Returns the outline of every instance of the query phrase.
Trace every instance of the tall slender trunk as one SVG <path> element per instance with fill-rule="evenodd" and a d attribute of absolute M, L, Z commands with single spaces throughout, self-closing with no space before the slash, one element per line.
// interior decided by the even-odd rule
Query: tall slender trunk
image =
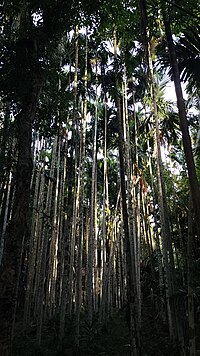
<path fill-rule="evenodd" d="M 2 256 L 3 258 L 4 242 L 5 236 L 7 223 L 8 221 L 8 215 L 10 199 L 11 185 L 12 176 L 12 172 L 10 172 L 9 175 L 9 179 L 7 185 L 7 189 L 6 202 L 5 207 L 4 218 L 2 232 L 0 242 L 0 264 L 1 266 Z"/>
<path fill-rule="evenodd" d="M 106 234 L 107 230 L 106 223 L 107 218 L 108 200 L 107 187 L 108 183 L 107 166 L 107 116 L 106 97 L 106 93 L 104 96 L 104 168 L 103 189 L 103 220 L 102 231 L 101 252 L 101 279 L 102 283 L 101 292 L 101 309 L 100 320 L 105 322 L 106 302 L 106 275 L 107 271 L 106 260 Z"/>
<path fill-rule="evenodd" d="M 145 0 L 140 0 L 139 2 L 143 35 L 143 42 L 148 76 L 152 100 L 152 106 L 155 131 L 155 150 L 157 170 L 158 186 L 159 209 L 160 215 L 161 225 L 162 247 L 164 263 L 164 267 L 166 275 L 165 283 L 167 304 L 169 331 L 171 340 L 178 340 L 180 341 L 182 348 L 184 343 L 180 321 L 177 308 L 175 304 L 175 290 L 176 286 L 175 277 L 174 260 L 172 247 L 170 226 L 169 221 L 164 179 L 163 170 L 163 166 L 161 154 L 158 111 L 157 104 L 153 71 L 152 56 L 150 46 L 148 26 L 148 21 Z"/>
<path fill-rule="evenodd" d="M 94 301 L 94 293 L 95 289 L 94 272 L 95 268 L 94 267 L 95 262 L 94 259 L 94 250 L 96 238 L 96 181 L 97 177 L 96 172 L 97 172 L 96 168 L 97 158 L 97 120 L 98 118 L 97 105 L 96 103 L 95 118 L 95 122 L 93 142 L 93 147 L 92 168 L 92 172 L 91 193 L 90 216 L 90 227 L 89 234 L 88 257 L 88 311 L 88 321 L 90 325 L 92 324 L 93 316 L 92 317 L 94 306 L 95 308 Z M 96 84 L 96 102 L 97 100 L 97 83 Z M 95 75 L 97 76 L 97 71 Z M 95 81 L 97 82 L 97 77 Z"/>
<path fill-rule="evenodd" d="M 42 219 L 41 218 L 42 213 L 41 208 L 43 208 L 43 195 L 44 185 L 42 181 L 44 182 L 44 173 L 42 173 L 40 169 L 37 170 L 35 181 L 34 197 L 33 208 L 33 213 L 31 227 L 31 232 L 29 248 L 28 257 L 28 261 L 27 282 L 25 299 L 24 312 L 24 331 L 27 327 L 29 325 L 31 312 L 31 305 L 33 301 L 34 296 L 33 295 L 33 290 L 35 270 L 36 264 L 37 248 L 37 244 L 40 236 Z"/>
<path fill-rule="evenodd" d="M 129 230 L 129 222 L 128 209 L 126 200 L 127 198 L 126 194 L 125 165 L 124 157 L 125 151 L 124 140 L 124 136 L 122 124 L 121 106 L 119 92 L 118 64 L 117 51 L 117 37 L 116 30 L 114 30 L 113 38 L 114 40 L 114 53 L 115 75 L 115 88 L 116 94 L 115 99 L 117 110 L 118 137 L 119 151 L 120 169 L 121 191 L 122 201 L 123 223 L 126 245 L 126 257 L 127 279 L 127 292 L 128 304 L 130 320 L 130 341 L 131 345 L 130 354 L 136 356 L 140 351 L 140 339 L 138 330 L 137 317 L 137 292 L 136 288 L 137 284 L 136 277 L 136 268 L 135 261 L 132 260 L 132 254 L 131 250 L 132 246 L 132 243 Z"/>
<path fill-rule="evenodd" d="M 55 169 L 56 171 L 56 184 L 54 194 L 53 219 L 52 217 L 52 231 L 50 245 L 49 259 L 48 268 L 47 282 L 46 303 L 45 307 L 46 309 L 46 316 L 47 314 L 51 317 L 54 316 L 55 310 L 56 310 L 55 305 L 55 297 L 57 273 L 57 256 L 59 228 L 59 223 L 58 204 L 60 185 L 59 180 L 60 182 L 60 158 L 61 142 L 61 138 L 59 135 L 57 142 L 56 163 Z"/>
<path fill-rule="evenodd" d="M 38 165 L 34 170 L 32 180 L 32 186 L 34 186 L 33 202 L 32 215 L 32 219 L 30 231 L 31 231 L 29 243 L 29 250 L 27 254 L 28 256 L 27 261 L 28 259 L 27 278 L 26 289 L 24 311 L 24 330 L 25 332 L 31 320 L 31 317 L 35 317 L 36 313 L 35 312 L 39 305 L 37 297 L 39 293 L 39 281 L 41 272 L 42 254 L 42 246 L 43 240 L 42 236 L 44 227 L 44 208 L 45 176 L 43 166 Z M 36 145 L 36 150 L 40 151 L 40 149 L 44 148 L 44 142 L 42 139 L 40 143 L 39 139 Z M 40 153 L 37 158 L 40 162 Z M 34 307 L 34 314 L 32 312 Z M 37 304 L 37 308 L 35 307 Z"/>
<path fill-rule="evenodd" d="M 192 356 L 196 356 L 196 340 L 195 330 L 194 309 L 194 301 L 193 280 L 193 271 L 192 240 L 193 235 L 192 222 L 192 200 L 190 196 L 190 198 L 188 216 L 188 232 L 187 253 L 187 276 L 188 298 L 188 313 L 189 335 L 189 355 Z"/>
<path fill-rule="evenodd" d="M 65 222 L 64 230 L 66 231 L 67 237 L 64 242 L 64 251 L 63 256 L 64 260 L 63 265 L 62 287 L 61 296 L 60 319 L 59 328 L 59 347 L 62 347 L 65 329 L 65 324 L 67 305 L 67 301 L 69 301 L 68 306 L 68 313 L 71 309 L 72 287 L 72 281 L 73 269 L 71 272 L 71 268 L 73 268 L 74 256 L 69 255 L 69 251 L 74 253 L 74 250 L 72 246 L 74 243 L 73 237 L 74 221 L 74 210 L 76 198 L 76 194 L 74 190 L 76 191 L 77 168 L 78 148 L 77 139 L 78 135 L 77 132 L 78 128 L 77 115 L 77 95 L 78 73 L 78 62 L 79 44 L 78 40 L 79 32 L 79 28 L 76 24 L 75 33 L 74 43 L 75 59 L 75 64 L 74 80 L 73 87 L 74 85 L 73 100 L 73 110 L 72 139 L 71 153 L 68 166 L 67 165 L 68 173 L 68 185 L 67 189 L 68 193 L 68 201 L 67 218 Z M 75 163 L 73 163 L 74 156 L 75 154 Z"/>
<path fill-rule="evenodd" d="M 77 240 L 76 245 L 77 251 L 77 261 L 75 270 L 76 274 L 75 293 L 75 345 L 78 352 L 79 347 L 80 335 L 80 319 L 82 296 L 82 260 L 83 248 L 84 226 L 84 202 L 85 194 L 84 190 L 85 186 L 84 182 L 86 150 L 86 138 L 87 116 L 86 118 L 87 112 L 87 102 L 85 98 L 83 108 L 81 130 L 80 136 L 81 134 L 79 157 L 79 170 L 78 179 L 77 196 L 77 200 L 78 198 L 77 204 L 79 208 L 78 210 L 77 223 Z M 87 38 L 85 43 L 87 44 Z M 88 80 L 85 78 L 86 82 Z M 87 45 L 86 49 L 87 52 Z"/>
<path fill-rule="evenodd" d="M 3 168 L 8 164 L 8 158 L 6 154 L 7 148 L 7 140 L 9 132 L 8 133 L 9 128 L 10 114 L 10 105 L 7 101 L 4 116 L 3 131 L 2 136 L 0 142 L 0 192 L 2 191 L 2 187 L 3 179 L 5 172 Z M 1 193 L 0 196 L 1 198 Z"/>
<path fill-rule="evenodd" d="M 0 299 L 0 317 L 1 321 L 0 328 L 0 354 L 3 356 L 11 355 L 13 337 L 12 330 L 15 319 L 16 305 L 21 259 L 21 255 L 23 247 L 23 241 L 26 228 L 27 216 L 29 205 L 30 187 L 32 172 L 32 157 L 31 153 L 32 131 L 32 125 L 34 118 L 40 90 L 42 85 L 41 78 L 36 74 L 29 94 L 29 98 L 19 114 L 16 117 L 18 129 L 18 159 L 16 181 L 16 188 L 13 207 L 12 216 L 5 237 L 5 249 L 0 270 L 0 288 L 1 292 Z"/>
<path fill-rule="evenodd" d="M 149 141 L 148 139 L 147 143 L 149 155 L 148 160 L 148 164 L 150 173 L 152 194 L 153 196 L 153 213 L 155 224 L 155 232 L 156 252 L 158 264 L 159 274 L 159 279 L 160 297 L 160 301 L 163 308 L 163 300 L 164 294 L 163 296 L 164 288 L 164 278 L 163 274 L 162 257 L 163 257 L 162 254 L 160 245 L 160 241 L 159 236 L 157 222 L 157 217 L 155 211 L 156 201 L 154 183 L 154 178 L 152 164 L 152 154 L 150 150 L 150 146 Z"/>
<path fill-rule="evenodd" d="M 135 151 L 135 173 L 133 170 L 132 175 L 132 183 L 133 181 L 133 176 L 134 172 L 135 174 L 136 183 L 138 180 L 138 184 L 133 187 L 134 192 L 133 194 L 135 197 L 135 207 L 136 229 L 136 234 L 135 232 L 136 238 L 136 259 L 137 267 L 136 265 L 137 275 L 137 282 L 138 304 L 138 319 L 139 327 L 141 327 L 141 316 L 142 306 L 141 285 L 141 273 L 140 269 L 141 251 L 141 212 L 140 214 L 141 206 L 141 191 L 138 179 L 139 174 L 139 148 L 138 141 L 139 139 L 138 126 L 135 104 L 135 93 L 133 89 L 132 93 L 133 99 L 134 114 L 133 115 L 134 125 L 134 129 Z M 134 81 L 132 85 L 135 85 Z"/>
<path fill-rule="evenodd" d="M 79 28 L 76 24 L 75 33 L 75 65 L 74 82 L 73 105 L 73 128 L 74 132 L 73 133 L 74 147 L 72 148 L 75 152 L 74 175 L 74 187 L 73 200 L 72 225 L 70 247 L 70 252 L 69 273 L 68 294 L 68 298 L 69 302 L 67 311 L 69 316 L 71 316 L 73 303 L 74 289 L 74 284 L 73 271 L 75 260 L 75 246 L 77 234 L 77 221 L 79 213 L 79 208 L 80 186 L 80 170 L 78 177 L 77 174 L 78 162 L 80 166 L 80 159 L 79 155 L 78 148 L 80 144 L 80 135 L 82 135 L 82 132 L 79 132 L 79 128 L 80 124 L 78 121 L 77 108 L 77 96 L 78 74 L 78 70 L 79 38 Z M 60 318 L 63 318 L 62 314 Z"/>
<path fill-rule="evenodd" d="M 61 303 L 62 280 L 62 276 L 64 261 L 64 241 L 65 237 L 63 229 L 64 223 L 64 214 L 65 216 L 64 208 L 64 204 L 66 196 L 65 186 L 66 182 L 66 167 L 67 161 L 65 153 L 67 151 L 68 143 L 67 139 L 68 137 L 68 132 L 66 132 L 60 139 L 64 140 L 63 145 L 61 152 L 61 165 L 60 170 L 61 168 L 60 181 L 60 188 L 58 201 L 59 217 L 58 235 L 59 237 L 58 241 L 57 258 L 57 271 L 56 288 L 56 292 L 55 294 L 57 315 L 59 314 Z"/>
<path fill-rule="evenodd" d="M 34 314 L 37 321 L 37 341 L 39 345 L 41 342 L 42 328 L 44 316 L 44 304 L 45 286 L 46 278 L 48 277 L 48 273 L 46 277 L 47 254 L 49 243 L 51 240 L 52 231 L 48 227 L 48 222 L 51 223 L 51 216 L 53 189 L 53 183 L 55 171 L 56 160 L 57 156 L 56 153 L 57 151 L 58 139 L 56 135 L 54 142 L 52 152 L 52 158 L 50 170 L 50 174 L 46 198 L 45 215 L 47 219 L 46 224 L 42 224 L 43 226 L 40 225 L 40 229 L 38 231 L 38 237 L 39 237 L 38 241 L 37 264 L 37 268 L 34 289 L 34 297 L 35 295 L 34 304 Z M 42 185 L 40 189 L 42 190 Z M 43 193 L 41 190 L 41 195 Z M 48 289 L 48 282 L 47 287 Z M 42 201 L 41 204 L 42 207 Z"/>
<path fill-rule="evenodd" d="M 175 47 L 172 35 L 171 28 L 169 13 L 168 14 L 164 4 L 163 3 L 162 10 L 166 36 L 168 45 L 171 64 L 177 100 L 177 104 L 179 113 L 180 122 L 180 126 L 182 134 L 183 145 L 185 156 L 188 172 L 191 193 L 193 202 L 194 212 L 196 219 L 196 227 L 199 240 L 200 238 L 200 223 L 199 225 L 200 217 L 200 190 L 196 172 L 193 153 L 192 148 L 191 140 L 188 127 L 187 115 L 185 106 L 181 84 L 180 77 Z"/>

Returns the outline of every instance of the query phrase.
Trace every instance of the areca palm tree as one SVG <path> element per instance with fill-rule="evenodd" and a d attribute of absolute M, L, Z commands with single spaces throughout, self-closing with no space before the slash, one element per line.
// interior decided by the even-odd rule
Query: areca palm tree
<path fill-rule="evenodd" d="M 185 31 L 183 36 L 181 36 L 176 46 L 176 50 L 179 68 L 181 74 L 181 78 L 184 82 L 189 81 L 191 85 L 195 86 L 200 89 L 200 38 L 199 34 L 200 32 L 200 28 L 194 28 L 190 27 L 186 33 Z"/>

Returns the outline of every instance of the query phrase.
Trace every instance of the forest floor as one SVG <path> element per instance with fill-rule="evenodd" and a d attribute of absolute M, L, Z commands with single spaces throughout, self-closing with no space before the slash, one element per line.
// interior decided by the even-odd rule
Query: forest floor
<path fill-rule="evenodd" d="M 34 331 L 28 333 L 26 337 L 19 337 L 16 341 L 16 351 L 14 356 L 85 356 L 93 355 L 98 356 L 126 356 L 130 355 L 130 349 L 129 332 L 125 315 L 125 312 L 113 313 L 113 316 L 106 326 L 105 324 L 100 330 L 97 323 L 94 323 L 90 329 L 85 321 L 82 323 L 80 344 L 80 350 L 77 354 L 74 350 L 73 323 L 68 325 L 68 330 L 66 339 L 61 350 L 58 351 L 56 345 L 57 333 L 56 329 L 57 329 L 56 321 L 52 321 L 51 325 L 49 324 L 43 327 L 43 339 L 40 347 L 37 346 Z M 141 329 L 141 336 L 142 356 L 179 356 L 179 351 L 170 345 L 168 333 L 167 325 L 160 320 L 159 315 L 155 315 L 150 305 L 144 305 Z"/>

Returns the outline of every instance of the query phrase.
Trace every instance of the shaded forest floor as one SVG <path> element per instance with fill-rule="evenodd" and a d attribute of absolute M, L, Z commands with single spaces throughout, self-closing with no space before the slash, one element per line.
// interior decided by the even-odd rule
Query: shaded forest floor
<path fill-rule="evenodd" d="M 64 341 L 62 349 L 58 351 L 57 346 L 57 323 L 55 319 L 43 326 L 43 336 L 41 346 L 37 346 L 36 339 L 36 331 L 34 327 L 28 331 L 26 336 L 19 335 L 16 340 L 16 347 L 14 356 L 84 356 L 94 355 L 105 356 L 125 356 L 130 354 L 129 332 L 126 320 L 125 312 L 121 312 L 115 313 L 107 325 L 99 327 L 97 322 L 95 322 L 90 329 L 86 322 L 82 322 L 80 345 L 80 350 L 77 354 L 74 349 L 73 322 L 69 324 L 66 338 Z M 179 351 L 171 345 L 169 341 L 167 325 L 161 321 L 157 315 L 153 315 L 154 313 L 152 309 L 149 305 L 145 305 L 143 309 L 143 318 L 141 332 L 142 356 L 179 356 Z"/>

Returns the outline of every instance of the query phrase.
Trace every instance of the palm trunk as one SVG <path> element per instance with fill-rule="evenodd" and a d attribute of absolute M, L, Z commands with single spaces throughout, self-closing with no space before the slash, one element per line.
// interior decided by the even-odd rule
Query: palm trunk
<path fill-rule="evenodd" d="M 81 138 L 80 142 L 79 163 L 78 185 L 77 190 L 77 203 L 78 207 L 77 226 L 77 241 L 76 245 L 77 249 L 77 261 L 75 271 L 76 269 L 76 277 L 75 290 L 76 288 L 75 297 L 75 345 L 78 352 L 79 347 L 80 335 L 80 317 L 82 297 L 82 260 L 83 248 L 84 226 L 84 200 L 85 196 L 84 187 L 85 160 L 86 148 L 86 129 L 87 123 L 86 119 L 87 107 L 87 102 L 85 99 L 83 110 Z"/>
<path fill-rule="evenodd" d="M 147 141 L 149 156 L 148 163 L 149 167 L 151 182 L 151 187 L 153 195 L 153 209 L 154 213 L 153 213 L 155 224 L 155 235 L 156 249 L 156 253 L 158 262 L 159 276 L 159 280 L 160 296 L 160 300 L 162 307 L 163 305 L 163 300 L 164 284 L 162 260 L 162 254 L 160 245 L 160 241 L 159 236 L 157 222 L 157 217 L 155 211 L 156 201 L 154 183 L 154 178 L 152 164 L 152 156 L 151 158 L 152 153 L 150 151 L 150 147 L 149 140 Z"/>
<path fill-rule="evenodd" d="M 187 268 L 188 300 L 188 313 L 189 335 L 189 355 L 192 356 L 196 356 L 196 339 L 195 330 L 194 309 L 194 302 L 193 279 L 193 271 L 192 240 L 193 235 L 192 226 L 192 202 L 190 197 L 189 211 L 188 214 L 188 232 L 187 253 Z"/>
<path fill-rule="evenodd" d="M 40 224 L 38 231 L 38 249 L 37 254 L 36 275 L 34 289 L 34 297 L 35 295 L 34 304 L 34 315 L 37 321 L 37 341 L 39 345 L 41 342 L 41 338 L 42 328 L 44 316 L 44 304 L 45 286 L 45 282 L 48 275 L 46 276 L 47 253 L 49 242 L 51 239 L 51 233 L 48 223 L 51 223 L 51 210 L 52 206 L 53 184 L 56 162 L 56 158 L 57 144 L 58 142 L 57 137 L 54 140 L 52 152 L 52 159 L 51 163 L 50 174 L 46 198 L 45 215 L 46 219 L 47 219 L 45 224 Z M 41 194 L 43 194 L 42 185 L 41 186 Z M 49 284 L 47 283 L 47 289 Z M 42 201 L 41 206 L 42 208 Z"/>
<path fill-rule="evenodd" d="M 26 228 L 27 216 L 29 205 L 30 187 L 32 172 L 32 157 L 31 153 L 32 131 L 32 125 L 34 118 L 40 90 L 42 82 L 38 75 L 35 75 L 32 86 L 32 89 L 29 93 L 29 99 L 16 119 L 18 126 L 18 160 L 16 180 L 16 188 L 12 216 L 5 237 L 5 248 L 0 273 L 0 288 L 1 292 L 0 301 L 0 316 L 1 322 L 0 329 L 0 354 L 3 356 L 11 355 L 13 336 L 12 329 L 15 317 L 17 294 L 21 260 L 21 255 L 23 247 L 23 241 Z"/>
<path fill-rule="evenodd" d="M 180 321 L 174 299 L 175 293 L 175 274 L 173 253 L 171 239 L 171 234 L 168 215 L 168 209 L 167 205 L 162 161 L 161 154 L 159 126 L 158 114 L 156 98 L 152 59 L 148 31 L 148 21 L 145 0 L 140 0 L 139 3 L 141 15 L 141 19 L 143 34 L 143 42 L 145 53 L 147 69 L 150 86 L 152 101 L 152 107 L 154 120 L 155 134 L 155 149 L 157 169 L 158 185 L 159 208 L 161 225 L 162 247 L 164 262 L 164 267 L 166 275 L 165 283 L 168 315 L 168 321 L 171 340 L 178 339 L 183 347 L 183 338 Z"/>
<path fill-rule="evenodd" d="M 106 234 L 107 230 L 106 225 L 107 216 L 108 202 L 107 186 L 108 181 L 107 170 L 107 114 L 106 99 L 106 95 L 105 93 L 104 100 L 104 153 L 104 169 L 103 190 L 103 220 L 102 231 L 101 252 L 101 279 L 102 283 L 101 292 L 101 308 L 100 321 L 105 321 L 106 303 L 106 272 L 107 274 L 106 267 Z"/>
<path fill-rule="evenodd" d="M 65 237 L 63 229 L 64 221 L 64 204 L 66 196 L 65 186 L 66 184 L 66 168 L 67 160 L 65 154 L 68 145 L 67 144 L 68 132 L 66 132 L 65 136 L 61 138 L 65 140 L 63 147 L 61 151 L 61 165 L 60 184 L 60 188 L 58 202 L 59 217 L 58 222 L 58 234 L 59 238 L 58 239 L 57 260 L 57 269 L 56 290 L 55 297 L 56 303 L 56 307 L 57 315 L 59 314 L 61 302 L 62 280 L 62 276 L 64 261 L 64 241 Z"/>
<path fill-rule="evenodd" d="M 124 140 L 124 136 L 122 124 L 121 107 L 120 102 L 120 98 L 118 92 L 119 88 L 118 71 L 117 46 L 117 37 L 115 29 L 114 31 L 114 52 L 115 74 L 115 82 L 116 98 L 115 98 L 117 110 L 118 137 L 119 147 L 120 170 L 121 188 L 122 203 L 123 219 L 123 223 L 126 245 L 126 257 L 127 279 L 127 291 L 128 303 L 130 319 L 130 341 L 131 345 L 130 354 L 133 355 L 138 355 L 140 348 L 140 340 L 138 331 L 137 316 L 137 296 L 136 285 L 137 287 L 136 274 L 135 261 L 132 260 L 132 254 L 131 250 L 132 246 L 132 243 L 129 230 L 129 222 L 128 209 L 126 200 L 127 198 L 126 194 L 125 167 L 124 155 L 125 153 Z"/>
<path fill-rule="evenodd" d="M 140 213 L 141 207 L 141 192 L 140 185 L 138 184 L 133 187 L 134 191 L 135 199 L 135 209 L 136 229 L 135 227 L 136 233 L 135 232 L 136 238 L 136 260 L 137 266 L 136 264 L 137 276 L 137 283 L 138 303 L 138 319 L 139 329 L 141 326 L 141 319 L 142 305 L 141 284 L 141 270 L 140 270 L 141 252 L 141 211 Z M 136 181 L 138 180 L 139 155 L 138 150 L 138 141 L 139 137 L 138 132 L 138 125 L 136 112 L 135 105 L 135 94 L 133 90 L 132 93 L 133 97 L 134 115 L 133 119 L 134 121 L 134 126 L 135 132 L 134 130 L 135 150 L 135 172 L 133 170 L 131 179 L 133 183 L 133 174 L 135 173 Z M 134 81 L 133 84 L 135 85 Z"/>
<path fill-rule="evenodd" d="M 1 266 L 2 256 L 3 258 L 4 242 L 5 236 L 7 223 L 8 221 L 8 216 L 10 200 L 11 184 L 12 176 L 12 172 L 10 172 L 9 175 L 9 179 L 7 185 L 7 189 L 6 202 L 5 207 L 4 218 L 2 232 L 0 242 L 0 264 Z"/>
<path fill-rule="evenodd" d="M 190 187 L 192 198 L 195 216 L 197 221 L 196 226 L 198 237 L 200 240 L 200 223 L 199 225 L 200 217 L 200 190 L 196 172 L 193 153 L 192 148 L 191 140 L 188 127 L 187 115 L 183 97 L 182 89 L 181 85 L 180 76 L 176 54 L 175 47 L 172 35 L 169 15 L 163 5 L 163 17 L 165 29 L 166 36 L 168 45 L 171 64 L 177 100 L 177 104 L 179 113 L 180 123 L 181 132 L 182 132 L 183 145 L 186 161 L 188 172 Z"/>
<path fill-rule="evenodd" d="M 79 211 L 79 205 L 80 183 L 80 173 L 77 178 L 77 174 L 78 160 L 80 159 L 79 155 L 78 148 L 80 144 L 80 137 L 81 133 L 79 131 L 79 124 L 77 114 L 77 96 L 78 74 L 78 64 L 79 56 L 78 58 L 79 50 L 79 29 L 78 25 L 76 25 L 74 37 L 75 51 L 75 61 L 74 65 L 75 65 L 74 79 L 73 108 L 73 143 L 72 152 L 74 149 L 75 157 L 74 170 L 73 175 L 74 173 L 74 179 L 73 183 L 74 185 L 73 200 L 72 217 L 72 221 L 71 238 L 69 242 L 70 244 L 70 250 L 69 259 L 70 257 L 69 266 L 69 270 L 68 293 L 68 305 L 67 312 L 70 317 L 72 313 L 74 291 L 74 285 L 73 270 L 75 262 L 75 246 L 77 234 L 77 222 Z M 61 313 L 61 319 L 65 318 Z"/>
<path fill-rule="evenodd" d="M 60 185 L 59 187 L 60 175 L 60 155 L 61 137 L 59 136 L 57 143 L 57 151 L 55 160 L 56 162 L 56 184 L 54 194 L 53 218 L 52 221 L 52 232 L 50 246 L 50 250 L 49 263 L 47 281 L 47 287 L 46 306 L 45 304 L 46 310 L 46 315 L 48 314 L 50 318 L 54 316 L 56 308 L 55 307 L 55 297 L 57 273 L 57 254 L 58 244 L 59 224 L 58 203 L 59 193 Z"/>
<path fill-rule="evenodd" d="M 7 138 L 9 134 L 8 129 L 9 131 L 10 112 L 10 104 L 8 103 L 6 103 L 5 111 L 4 115 L 3 132 L 1 135 L 2 135 L 0 142 L 0 191 L 1 193 L 2 189 L 4 177 L 5 172 L 3 168 L 8 164 L 8 158 L 6 154 L 7 148 Z M 0 199 L 0 200 L 1 201 L 3 199 Z M 0 196 L 1 197 L 1 194 Z"/>
<path fill-rule="evenodd" d="M 34 200 L 33 205 L 33 209 L 30 241 L 28 257 L 28 262 L 27 283 L 24 310 L 24 329 L 25 331 L 30 321 L 31 306 L 33 298 L 33 284 L 35 272 L 36 262 L 37 249 L 37 245 L 40 234 L 37 233 L 41 230 L 41 212 L 42 214 L 41 208 L 43 208 L 43 202 L 42 204 L 44 185 L 41 181 L 44 181 L 44 175 L 39 168 L 35 179 Z M 42 179 L 41 177 L 42 174 Z M 38 196 L 39 193 L 39 198 Z"/>
<path fill-rule="evenodd" d="M 96 180 L 97 178 L 96 173 L 97 151 L 97 114 L 98 116 L 97 110 L 97 106 L 96 104 L 95 121 L 94 133 L 93 142 L 93 150 L 92 173 L 91 193 L 90 216 L 90 227 L 89 234 L 88 257 L 88 311 L 88 321 L 91 326 L 93 318 L 92 316 L 94 307 L 95 307 L 94 302 L 94 294 L 93 294 L 95 289 L 94 272 L 94 263 L 95 265 L 94 258 L 94 243 L 96 239 Z"/>

